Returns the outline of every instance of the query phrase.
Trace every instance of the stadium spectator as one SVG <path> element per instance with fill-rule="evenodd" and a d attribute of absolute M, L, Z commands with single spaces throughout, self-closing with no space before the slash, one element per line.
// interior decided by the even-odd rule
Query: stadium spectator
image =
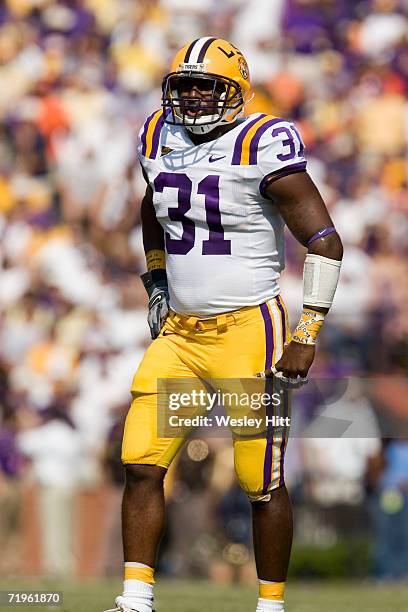
<path fill-rule="evenodd" d="M 370 506 L 374 539 L 373 558 L 373 565 L 372 570 L 374 577 L 380 580 L 406 580 L 408 576 L 408 453 L 408 443 L 404 440 L 385 440 L 383 447 L 376 457 L 377 461 L 371 461 L 369 475 L 369 484 L 371 493 Z"/>
<path fill-rule="evenodd" d="M 41 414 L 41 423 L 36 427 L 20 433 L 18 439 L 19 450 L 32 462 L 32 477 L 39 487 L 39 515 L 41 523 L 43 563 L 43 570 L 47 576 L 69 577 L 73 575 L 75 568 L 74 546 L 75 542 L 74 529 L 75 492 L 78 484 L 79 466 L 81 458 L 81 446 L 80 435 L 76 432 L 64 406 L 66 399 L 62 395 L 59 400 L 59 404 L 55 403 Z"/>

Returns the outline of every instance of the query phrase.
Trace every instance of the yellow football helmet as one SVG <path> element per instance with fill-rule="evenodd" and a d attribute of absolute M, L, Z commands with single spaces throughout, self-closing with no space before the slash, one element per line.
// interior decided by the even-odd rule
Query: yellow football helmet
<path fill-rule="evenodd" d="M 212 37 L 202 37 L 191 42 L 178 51 L 173 60 L 170 73 L 164 77 L 162 85 L 162 103 L 166 122 L 172 124 L 181 124 L 194 133 L 207 133 L 219 125 L 232 123 L 242 114 L 245 104 L 249 101 L 251 89 L 249 70 L 245 57 L 236 47 L 227 41 Z M 193 96 L 188 93 L 195 84 L 199 90 L 206 90 L 206 96 Z"/>

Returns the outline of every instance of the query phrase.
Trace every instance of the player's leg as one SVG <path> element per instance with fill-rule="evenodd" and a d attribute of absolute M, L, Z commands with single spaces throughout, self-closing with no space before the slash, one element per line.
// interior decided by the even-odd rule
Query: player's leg
<path fill-rule="evenodd" d="M 155 565 L 158 548 L 164 525 L 164 516 L 165 508 L 163 482 L 167 470 L 161 466 L 143 465 L 127 465 L 126 470 L 126 481 L 122 505 L 122 526 L 124 557 L 125 561 L 137 558 L 139 563 L 153 568 Z"/>
<path fill-rule="evenodd" d="M 252 502 L 253 528 L 253 534 L 257 571 L 261 580 L 281 583 L 286 581 L 290 556 L 293 533 L 293 522 L 291 502 L 285 485 L 271 491 L 270 501 Z M 269 542 L 266 547 L 264 541 Z M 276 537 L 279 532 L 280 537 Z"/>
<path fill-rule="evenodd" d="M 262 612 L 268 610 L 283 611 L 284 591 L 291 549 L 293 532 L 292 521 L 292 511 L 289 496 L 284 484 L 284 458 L 287 441 L 287 431 L 269 427 L 264 437 L 238 436 L 234 437 L 234 459 L 236 473 L 241 486 L 250 498 L 252 510 L 254 550 L 259 581 L 259 597 L 257 611 Z M 249 348 L 248 361 L 252 369 L 251 373 L 245 374 L 244 356 L 241 351 L 241 367 L 236 372 L 236 376 L 252 375 L 269 367 L 279 360 L 287 335 L 288 325 L 286 313 L 282 299 L 277 299 L 261 306 L 258 311 L 258 319 L 253 321 L 253 330 L 247 323 L 243 326 L 237 325 L 234 342 Z M 289 416 L 289 394 L 283 394 L 278 406 L 269 405 L 265 411 L 269 415 Z M 270 395 L 274 392 L 271 381 L 267 381 L 265 389 Z M 246 341 L 245 336 L 258 339 L 254 349 L 253 339 Z M 257 365 L 254 371 L 254 359 Z"/>
<path fill-rule="evenodd" d="M 290 499 L 283 480 L 283 467 L 284 455 L 281 436 L 276 436 L 272 443 L 270 455 L 272 459 L 271 467 L 265 459 L 268 454 L 268 439 L 263 438 L 250 440 L 235 439 L 234 446 L 235 468 L 241 486 L 247 494 L 251 502 L 253 526 L 254 551 L 259 582 L 258 612 L 272 610 L 278 612 L 283 611 L 284 594 L 293 537 L 293 523 Z"/>
<path fill-rule="evenodd" d="M 125 565 L 124 594 L 115 601 L 119 610 L 131 609 L 140 612 L 152 612 L 153 598 L 154 569 L 160 540 L 164 524 L 164 501 L 163 482 L 167 469 L 184 442 L 183 438 L 161 437 L 162 433 L 158 428 L 158 407 L 160 396 L 157 391 L 157 380 L 185 378 L 195 380 L 195 375 L 179 356 L 183 340 L 173 334 L 168 337 L 162 334 L 150 346 L 144 357 L 132 384 L 132 394 L 134 398 L 126 420 L 122 448 L 122 458 L 126 471 L 126 481 L 122 507 L 122 527 Z"/>
<path fill-rule="evenodd" d="M 122 528 L 125 568 L 123 597 L 125 602 L 138 612 L 152 612 L 154 572 L 161 537 L 163 532 L 165 519 L 165 504 L 163 483 L 168 467 L 184 442 L 181 438 L 170 439 L 157 437 L 157 394 L 140 394 L 135 397 L 126 422 L 122 454 L 126 472 L 126 480 L 122 506 Z"/>
<path fill-rule="evenodd" d="M 158 394 L 139 394 L 134 398 L 126 420 L 122 451 L 122 460 L 125 466 L 126 480 L 122 508 L 122 522 L 124 553 L 125 562 L 138 562 L 151 567 L 155 564 L 158 546 L 164 525 L 164 501 L 163 482 L 168 468 L 184 442 L 184 438 L 163 438 L 158 435 L 157 424 Z"/>

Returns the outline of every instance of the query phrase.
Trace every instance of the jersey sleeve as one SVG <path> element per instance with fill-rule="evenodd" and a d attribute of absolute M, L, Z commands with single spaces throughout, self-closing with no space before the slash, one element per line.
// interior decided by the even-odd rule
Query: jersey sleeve
<path fill-rule="evenodd" d="M 267 197 L 265 193 L 266 187 L 272 182 L 285 176 L 306 170 L 306 160 L 304 154 L 304 145 L 298 130 L 293 123 L 279 119 L 275 119 L 270 122 L 270 124 L 260 137 L 258 147 L 258 167 L 262 174 L 262 178 L 259 188 L 260 192 L 263 197 Z"/>

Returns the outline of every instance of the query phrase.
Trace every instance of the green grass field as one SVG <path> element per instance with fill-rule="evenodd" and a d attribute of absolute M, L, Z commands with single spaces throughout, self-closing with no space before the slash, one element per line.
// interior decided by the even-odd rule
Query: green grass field
<path fill-rule="evenodd" d="M 406 612 L 408 608 L 408 585 L 380 585 L 344 582 L 314 583 L 299 583 L 293 582 L 288 586 L 286 612 Z M 255 612 L 256 602 L 256 592 L 253 588 L 238 586 L 221 586 L 206 582 L 178 581 L 162 580 L 156 589 L 156 612 Z M 35 610 L 53 610 L 57 612 L 100 612 L 113 606 L 114 598 L 119 592 L 122 584 L 118 581 L 102 581 L 81 583 L 55 584 L 48 582 L 19 581 L 11 580 L 6 582 L 3 578 L 0 584 L 1 590 L 17 590 L 30 589 L 34 590 L 51 589 L 64 591 L 64 604 L 60 607 L 46 607 L 34 606 Z M 26 612 L 34 608 L 25 606 L 11 607 L 5 606 L 0 609 L 21 610 Z"/>

